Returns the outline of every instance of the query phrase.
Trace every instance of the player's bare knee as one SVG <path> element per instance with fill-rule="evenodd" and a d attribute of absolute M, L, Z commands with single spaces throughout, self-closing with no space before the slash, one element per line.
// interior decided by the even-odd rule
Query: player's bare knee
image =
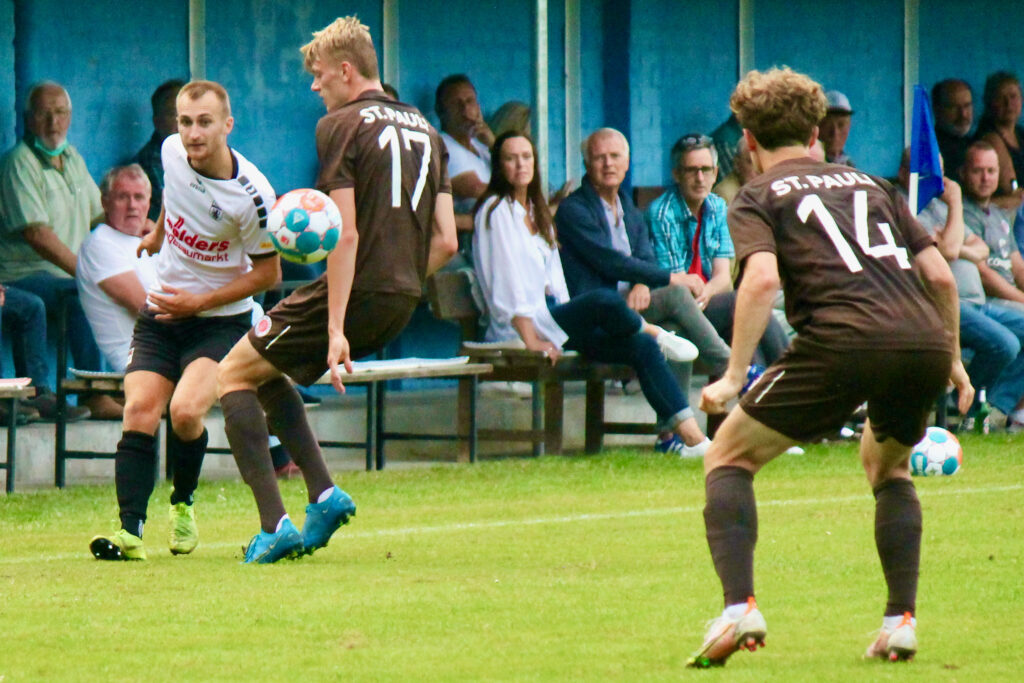
<path fill-rule="evenodd" d="M 135 431 L 150 434 L 155 433 L 162 416 L 163 407 L 150 397 L 132 397 L 125 402 L 123 420 L 123 430 L 128 431 Z"/>
<path fill-rule="evenodd" d="M 208 409 L 205 403 L 189 399 L 172 400 L 170 407 L 171 422 L 179 436 L 184 436 L 201 433 L 203 428 L 203 422 Z"/>

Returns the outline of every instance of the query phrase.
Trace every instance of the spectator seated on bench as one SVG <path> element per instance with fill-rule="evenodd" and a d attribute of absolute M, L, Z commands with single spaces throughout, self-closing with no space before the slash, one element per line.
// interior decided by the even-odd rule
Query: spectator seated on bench
<path fill-rule="evenodd" d="M 666 362 L 666 356 L 680 362 L 691 362 L 697 355 L 695 347 L 687 341 L 643 320 L 614 290 L 596 288 L 570 300 L 556 243 L 555 233 L 542 191 L 534 147 L 530 139 L 513 132 L 498 137 L 491 153 L 491 179 L 474 212 L 474 264 L 490 315 L 485 341 L 509 341 L 520 337 L 528 350 L 540 352 L 555 366 L 565 349 L 575 350 L 591 360 L 629 365 L 637 374 L 644 394 L 659 418 L 659 449 L 699 458 L 710 443 L 699 427 L 689 405 Z"/>
<path fill-rule="evenodd" d="M 73 288 L 77 249 L 89 232 L 90 224 L 100 214 L 99 193 L 82 157 L 66 140 L 72 114 L 70 97 L 63 87 L 54 82 L 44 81 L 32 87 L 26 99 L 25 138 L 0 159 L 0 282 L 35 295 L 44 303 L 49 324 L 58 319 L 62 293 Z M 69 341 L 77 365 L 94 370 L 100 370 L 100 355 L 83 314 L 75 301 L 69 321 L 73 331 Z M 93 417 L 115 417 L 120 415 L 120 406 L 101 394 L 83 398 Z M 33 405 L 44 415 L 55 408 L 54 396 L 42 390 Z"/>

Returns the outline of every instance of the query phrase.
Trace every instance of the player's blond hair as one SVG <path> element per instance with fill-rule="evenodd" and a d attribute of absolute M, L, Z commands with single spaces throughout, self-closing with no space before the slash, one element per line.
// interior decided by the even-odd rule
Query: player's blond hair
<path fill-rule="evenodd" d="M 229 96 L 225 88 L 220 84 L 216 82 L 204 80 L 190 81 L 182 87 L 178 93 L 177 98 L 180 99 L 186 97 L 191 101 L 195 101 L 199 99 L 209 92 L 213 93 L 221 103 L 225 117 L 231 116 L 231 108 Z"/>
<path fill-rule="evenodd" d="M 792 145 L 807 145 L 813 130 L 827 114 L 827 102 L 822 86 L 807 76 L 794 71 L 788 67 L 770 69 L 765 72 L 751 71 L 736 87 L 730 99 L 730 106 L 742 127 L 750 131 L 761 146 L 769 150 Z"/>
<path fill-rule="evenodd" d="M 317 59 L 328 60 L 338 63 L 349 62 L 363 78 L 375 80 L 380 78 L 377 56 L 369 31 L 369 27 L 363 24 L 354 15 L 337 19 L 322 30 L 313 32 L 313 40 L 299 48 L 304 58 L 304 68 L 311 73 L 313 64 Z"/>

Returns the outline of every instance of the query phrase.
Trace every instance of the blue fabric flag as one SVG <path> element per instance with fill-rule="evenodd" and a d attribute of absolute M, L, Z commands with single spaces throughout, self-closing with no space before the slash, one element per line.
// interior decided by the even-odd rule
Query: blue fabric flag
<path fill-rule="evenodd" d="M 915 84 L 910 152 L 910 178 L 909 191 L 910 207 L 916 216 L 933 198 L 941 195 L 944 189 L 943 177 L 939 151 L 929 99 L 926 90 L 920 85 Z"/>

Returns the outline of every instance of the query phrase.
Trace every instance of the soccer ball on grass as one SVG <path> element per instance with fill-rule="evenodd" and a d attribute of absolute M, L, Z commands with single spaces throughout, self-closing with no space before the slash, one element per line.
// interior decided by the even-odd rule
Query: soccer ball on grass
<path fill-rule="evenodd" d="M 321 261 L 336 246 L 341 232 L 341 216 L 336 204 L 326 195 L 314 189 L 297 189 L 282 195 L 275 204 L 268 217 L 268 230 L 275 247 L 282 257 L 292 262 L 306 264 Z"/>
<path fill-rule="evenodd" d="M 910 458 L 911 473 L 916 476 L 951 475 L 958 472 L 962 464 L 963 454 L 961 446 L 955 435 L 942 428 L 933 426 L 927 428 L 925 436 L 912 450 Z"/>

